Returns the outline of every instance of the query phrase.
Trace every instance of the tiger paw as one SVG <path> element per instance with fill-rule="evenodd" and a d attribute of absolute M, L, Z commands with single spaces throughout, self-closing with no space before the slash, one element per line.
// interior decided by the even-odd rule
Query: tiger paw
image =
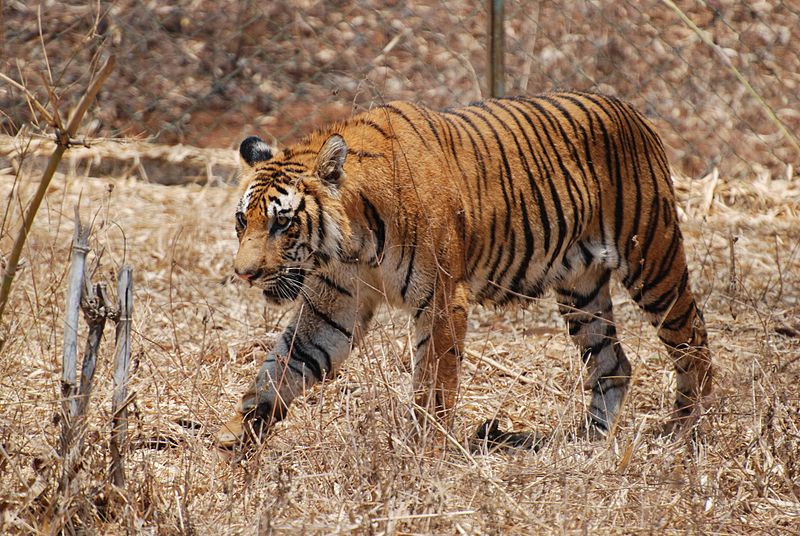
<path fill-rule="evenodd" d="M 237 412 L 232 417 L 217 430 L 213 437 L 215 445 L 224 449 L 232 449 L 239 445 L 243 444 L 247 436 L 245 432 L 246 426 L 244 417 L 241 413 Z"/>
<path fill-rule="evenodd" d="M 696 444 L 709 429 L 709 423 L 703 416 L 701 410 L 695 408 L 693 411 L 673 412 L 669 420 L 656 432 L 659 437 L 673 440 L 677 442 L 684 440 L 688 440 L 691 444 Z"/>
<path fill-rule="evenodd" d="M 605 424 L 594 420 L 595 419 L 585 419 L 574 433 L 567 437 L 572 441 L 579 440 L 590 441 L 592 442 L 606 440 L 610 435 L 609 431 Z"/>
<path fill-rule="evenodd" d="M 269 402 L 262 402 L 252 409 L 245 411 L 238 410 L 214 435 L 214 443 L 221 448 L 230 449 L 239 446 L 253 443 L 258 444 L 266 437 L 274 424 L 285 417 L 287 409 L 285 405 L 279 404 L 274 406 Z"/>

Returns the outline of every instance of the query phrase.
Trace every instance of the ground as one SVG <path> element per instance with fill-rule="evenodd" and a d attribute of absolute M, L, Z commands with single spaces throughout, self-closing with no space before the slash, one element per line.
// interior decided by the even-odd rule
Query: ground
<path fill-rule="evenodd" d="M 236 246 L 232 214 L 238 196 L 233 186 L 163 186 L 124 177 L 95 178 L 72 172 L 55 178 L 29 238 L 6 315 L 5 344 L 0 355 L 0 533 L 41 533 L 64 521 L 55 511 L 60 463 L 57 456 L 64 297 L 75 204 L 92 227 L 90 266 L 98 266 L 93 278 L 115 288 L 116 271 L 126 262 L 135 269 L 130 419 L 124 490 L 107 485 L 113 335 L 107 327 L 93 392 L 84 461 L 70 505 L 72 524 L 100 533 L 196 534 L 341 533 L 398 534 L 522 534 L 605 530 L 616 533 L 646 532 L 797 533 L 800 505 L 800 181 L 753 178 L 744 181 L 676 178 L 693 284 L 704 308 L 716 370 L 714 399 L 698 444 L 668 441 L 654 434 L 671 406 L 673 376 L 665 352 L 635 306 L 618 287 L 614 296 L 623 344 L 634 365 L 634 380 L 616 435 L 603 443 L 568 440 L 587 402 L 580 361 L 550 297 L 534 302 L 523 310 L 472 310 L 458 417 L 444 449 L 414 442 L 405 416 L 410 403 L 409 320 L 387 308 L 336 380 L 301 397 L 263 445 L 247 455 L 215 449 L 209 435 L 229 416 L 240 394 L 256 372 L 263 350 L 253 342 L 272 340 L 288 312 L 267 306 L 257 291 L 231 281 L 231 265 Z M 550 442 L 537 454 L 525 451 L 475 455 L 464 448 L 478 423 L 496 414 L 505 427 L 552 434 Z M 40 177 L 31 170 L 15 179 L 6 167 L 0 180 L 2 199 L 10 199 L 0 249 L 10 250 L 9 230 L 18 228 L 20 200 L 28 201 Z"/>

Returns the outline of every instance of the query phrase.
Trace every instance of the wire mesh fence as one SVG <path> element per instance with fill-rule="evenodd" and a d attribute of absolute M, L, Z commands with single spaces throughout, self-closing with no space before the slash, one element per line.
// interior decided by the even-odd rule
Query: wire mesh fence
<path fill-rule="evenodd" d="M 395 1 L 188 1 L 169 3 L 132 1 L 67 3 L 45 0 L 39 4 L 10 0 L 3 3 L 1 72 L 26 84 L 41 101 L 48 100 L 43 81 L 51 79 L 58 92 L 87 81 L 101 51 L 114 50 L 122 61 L 100 97 L 86 136 L 141 137 L 164 143 L 187 143 L 201 146 L 232 147 L 246 134 L 256 132 L 284 143 L 328 121 L 340 119 L 384 100 L 409 99 L 438 108 L 466 103 L 487 95 L 490 2 L 457 0 Z M 506 94 L 528 94 L 567 88 L 605 92 L 631 101 L 655 122 L 665 140 L 675 171 L 698 177 L 717 167 L 724 177 L 738 178 L 765 174 L 791 177 L 800 158 L 800 48 L 797 44 L 800 13 L 798 0 L 767 1 L 733 0 L 643 0 L 522 0 L 505 2 Z M 3 130 L 14 135 L 33 115 L 23 93 L 6 83 L 0 86 L 0 122 Z"/>

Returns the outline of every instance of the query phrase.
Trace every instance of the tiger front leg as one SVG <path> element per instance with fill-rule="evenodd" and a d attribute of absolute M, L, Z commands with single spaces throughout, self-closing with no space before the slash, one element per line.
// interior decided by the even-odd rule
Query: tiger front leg
<path fill-rule="evenodd" d="M 283 333 L 274 348 L 268 352 L 255 379 L 242 396 L 238 409 L 216 434 L 215 441 L 220 447 L 229 448 L 248 440 L 260 440 L 268 431 L 272 425 L 285 418 L 291 401 L 313 385 L 328 377 L 332 368 L 328 363 L 329 349 L 324 353 L 318 349 L 309 354 L 309 349 L 314 347 L 307 344 L 304 336 L 297 337 L 301 331 L 296 325 L 290 325 Z M 346 345 L 349 350 L 349 338 Z"/>
<path fill-rule="evenodd" d="M 220 447 L 229 448 L 248 440 L 260 439 L 276 423 L 284 418 L 292 401 L 312 386 L 331 377 L 349 355 L 354 335 L 366 328 L 374 309 L 374 300 L 364 294 L 359 297 L 358 293 L 337 285 L 323 283 L 310 288 L 307 294 L 315 298 L 313 302 L 306 297 L 298 304 L 294 317 L 264 361 L 255 379 L 242 397 L 238 411 L 216 432 L 215 441 Z"/>
<path fill-rule="evenodd" d="M 452 292 L 439 294 L 430 308 L 425 310 L 416 321 L 415 329 L 416 345 L 413 374 L 413 382 L 416 408 L 415 417 L 422 431 L 426 432 L 430 429 L 429 416 L 434 417 L 444 430 L 448 430 L 452 423 L 455 404 L 458 396 L 460 366 L 463 354 L 467 320 L 467 293 L 463 287 L 457 285 Z"/>

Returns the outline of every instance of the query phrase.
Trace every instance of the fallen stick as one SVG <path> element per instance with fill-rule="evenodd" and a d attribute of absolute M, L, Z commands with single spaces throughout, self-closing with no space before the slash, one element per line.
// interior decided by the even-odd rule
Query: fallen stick
<path fill-rule="evenodd" d="M 559 396 L 564 396 L 564 392 L 554 388 L 541 381 L 524 376 L 522 372 L 515 371 L 496 360 L 485 355 L 480 355 L 473 351 L 468 350 L 464 353 L 468 356 L 485 363 L 513 378 L 519 382 L 528 385 L 537 385 L 546 391 Z M 478 370 L 478 366 L 468 361 L 463 362 L 475 370 Z"/>

